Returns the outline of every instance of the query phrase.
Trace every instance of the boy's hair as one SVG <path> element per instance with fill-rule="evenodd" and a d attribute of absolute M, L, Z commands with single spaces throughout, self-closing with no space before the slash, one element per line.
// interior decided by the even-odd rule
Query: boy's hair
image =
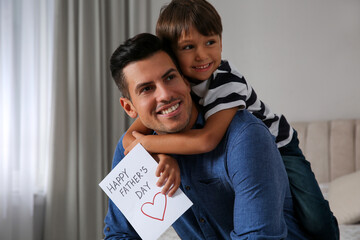
<path fill-rule="evenodd" d="M 196 28 L 199 33 L 205 36 L 214 35 L 219 35 L 221 38 L 222 32 L 222 28 L 221 17 L 213 6 L 205 0 L 173 0 L 169 3 L 161 8 L 159 18 L 156 27 L 156 33 L 158 37 L 171 46 L 177 42 L 183 32 L 186 34 L 189 32 L 189 28 L 192 27 Z"/>
<path fill-rule="evenodd" d="M 116 49 L 112 55 L 110 59 L 110 68 L 112 76 L 115 82 L 123 96 L 131 100 L 130 96 L 127 82 L 123 71 L 126 66 L 133 62 L 143 60 L 151 56 L 160 51 L 166 52 L 171 58 L 181 75 L 180 69 L 177 62 L 175 57 L 171 51 L 170 48 L 163 44 L 161 40 L 153 34 L 147 33 L 141 33 L 127 40 Z"/>

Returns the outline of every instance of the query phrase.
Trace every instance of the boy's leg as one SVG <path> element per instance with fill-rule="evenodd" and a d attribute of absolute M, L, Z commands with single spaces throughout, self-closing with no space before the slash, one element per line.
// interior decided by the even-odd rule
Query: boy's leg
<path fill-rule="evenodd" d="M 339 230 L 337 220 L 331 211 L 328 203 L 323 196 L 313 173 L 309 162 L 305 158 L 298 146 L 297 134 L 295 130 L 292 141 L 286 146 L 279 149 L 283 159 L 290 183 L 290 188 L 293 196 L 294 210 L 300 220 L 301 224 L 314 239 L 325 239 L 323 240 L 339 239 Z"/>

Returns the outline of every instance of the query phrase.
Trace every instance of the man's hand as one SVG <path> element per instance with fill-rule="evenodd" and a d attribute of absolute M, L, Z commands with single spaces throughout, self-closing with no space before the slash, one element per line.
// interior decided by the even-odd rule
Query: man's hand
<path fill-rule="evenodd" d="M 153 156 L 155 159 L 159 164 L 156 170 L 156 176 L 159 177 L 157 184 L 158 187 L 163 186 L 162 193 L 165 194 L 169 193 L 168 194 L 169 197 L 172 197 L 180 186 L 180 170 L 177 162 L 176 159 L 164 154 L 154 154 Z"/>

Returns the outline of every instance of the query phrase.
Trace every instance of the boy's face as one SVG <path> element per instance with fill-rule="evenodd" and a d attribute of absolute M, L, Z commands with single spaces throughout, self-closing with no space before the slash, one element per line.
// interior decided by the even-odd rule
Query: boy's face
<path fill-rule="evenodd" d="M 194 27 L 190 27 L 187 35 L 184 31 L 178 40 L 177 44 L 173 48 L 181 69 L 183 73 L 190 81 L 197 80 L 203 81 L 208 79 L 215 70 L 217 69 L 221 62 L 221 58 L 222 46 L 221 37 L 218 35 L 205 36 L 199 33 Z"/>
<path fill-rule="evenodd" d="M 129 116 L 133 118 L 139 117 L 143 124 L 150 129 L 155 130 L 158 134 L 178 132 L 191 127 L 190 120 L 194 121 L 192 118 L 196 119 L 196 115 L 192 114 L 193 107 L 192 102 L 189 83 L 181 76 L 169 55 L 161 51 L 145 59 L 131 63 L 124 68 L 124 74 L 126 79 L 131 100 L 124 98 L 120 98 L 120 103 Z"/>

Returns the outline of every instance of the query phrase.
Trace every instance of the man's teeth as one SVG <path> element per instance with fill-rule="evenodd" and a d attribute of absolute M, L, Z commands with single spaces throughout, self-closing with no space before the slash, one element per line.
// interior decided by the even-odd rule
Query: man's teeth
<path fill-rule="evenodd" d="M 177 105 L 174 105 L 171 107 L 165 110 L 163 110 L 162 109 L 161 114 L 168 114 L 174 111 L 179 107 L 179 103 L 175 104 Z"/>
<path fill-rule="evenodd" d="M 194 68 L 200 69 L 204 69 L 208 67 L 209 67 L 210 64 L 206 64 L 208 65 L 199 66 Z"/>

